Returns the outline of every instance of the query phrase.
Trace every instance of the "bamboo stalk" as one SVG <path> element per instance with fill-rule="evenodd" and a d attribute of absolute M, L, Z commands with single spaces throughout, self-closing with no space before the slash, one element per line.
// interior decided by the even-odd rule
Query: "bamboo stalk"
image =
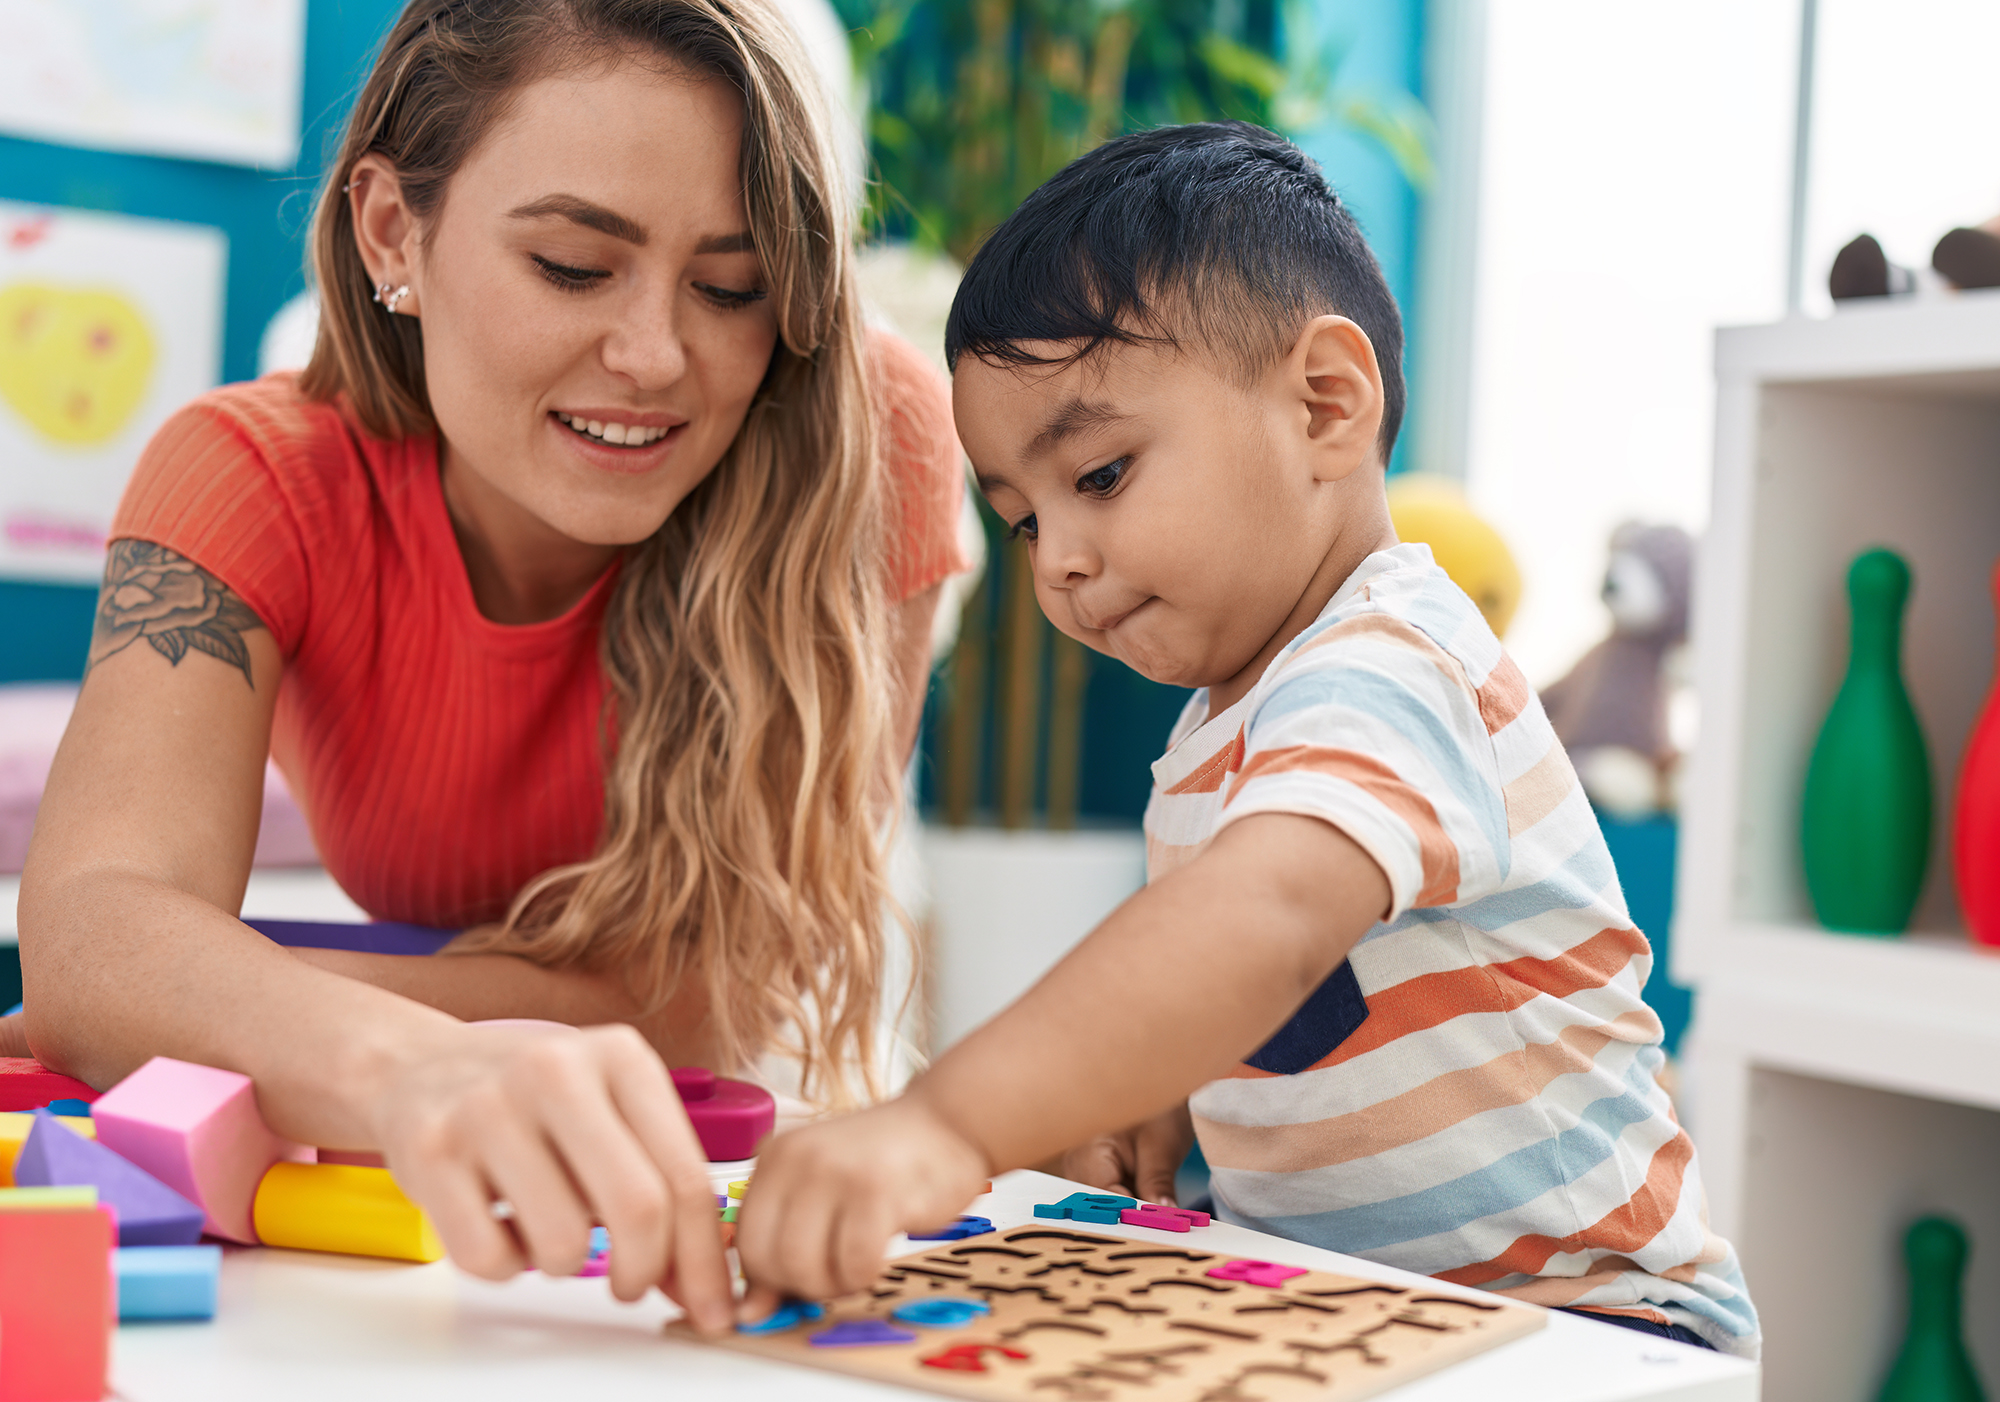
<path fill-rule="evenodd" d="M 1002 828 L 1026 828 L 1032 814 L 1037 767 L 1046 624 L 1035 599 L 1032 568 L 1025 541 L 1005 552 L 1006 570 L 1005 592 L 1006 606 L 1003 641 L 1007 664 L 997 728 L 999 735 L 999 817 Z"/>
<path fill-rule="evenodd" d="M 990 567 L 969 597 L 963 609 L 958 640 L 952 654 L 951 686 L 943 728 L 945 745 L 940 774 L 940 807 L 947 826 L 969 826 L 977 803 L 982 765 L 992 631 L 989 625 L 994 571 Z"/>
<path fill-rule="evenodd" d="M 1047 826 L 1052 830 L 1069 830 L 1075 828 L 1079 804 L 1084 702 L 1093 662 L 1088 648 L 1058 631 L 1053 638 L 1054 670 L 1048 732 L 1047 790 L 1046 801 Z"/>

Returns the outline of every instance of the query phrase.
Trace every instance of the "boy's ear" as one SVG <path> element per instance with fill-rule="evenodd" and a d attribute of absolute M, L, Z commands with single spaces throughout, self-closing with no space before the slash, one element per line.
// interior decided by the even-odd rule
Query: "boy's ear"
<path fill-rule="evenodd" d="M 1303 411 L 1315 478 L 1324 481 L 1340 480 L 1374 458 L 1384 407 L 1382 377 L 1371 340 L 1355 322 L 1340 315 L 1322 315 L 1307 323 L 1283 365 L 1288 393 L 1297 399 Z"/>

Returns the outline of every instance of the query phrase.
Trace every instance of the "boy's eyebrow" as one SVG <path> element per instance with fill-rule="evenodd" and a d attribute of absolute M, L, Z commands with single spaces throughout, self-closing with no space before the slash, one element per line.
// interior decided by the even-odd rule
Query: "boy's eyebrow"
<path fill-rule="evenodd" d="M 1067 439 L 1086 430 L 1122 421 L 1129 417 L 1107 403 L 1072 397 L 1057 408 L 1026 448 L 1029 457 L 1039 456 L 1058 446 Z"/>

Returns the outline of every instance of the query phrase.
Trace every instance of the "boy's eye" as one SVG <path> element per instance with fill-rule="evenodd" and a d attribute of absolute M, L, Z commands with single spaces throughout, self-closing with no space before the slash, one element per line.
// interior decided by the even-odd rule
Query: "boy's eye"
<path fill-rule="evenodd" d="M 1007 540 L 1012 540 L 1025 535 L 1028 540 L 1032 542 L 1037 538 L 1037 523 L 1035 514 L 1030 514 L 1012 526 L 1007 533 Z"/>
<path fill-rule="evenodd" d="M 1129 458 L 1121 458 L 1085 474 L 1077 480 L 1077 489 L 1088 495 L 1107 496 L 1118 487 L 1129 466 Z"/>
<path fill-rule="evenodd" d="M 610 270 L 594 269 L 582 269 L 560 264 L 539 255 L 530 255 L 543 277 L 561 290 L 578 292 L 586 290 L 595 283 L 611 276 Z"/>

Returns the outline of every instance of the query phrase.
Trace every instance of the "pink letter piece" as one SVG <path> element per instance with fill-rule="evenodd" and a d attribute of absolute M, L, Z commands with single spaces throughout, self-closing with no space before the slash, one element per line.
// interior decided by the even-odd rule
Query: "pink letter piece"
<path fill-rule="evenodd" d="M 257 1110 L 252 1081 L 240 1074 L 157 1056 L 105 1093 L 92 1107 L 98 1141 L 203 1208 L 208 1233 L 251 1245 L 258 1241 L 251 1221 L 257 1186 L 270 1166 L 277 1161 L 314 1162 L 316 1150 L 280 1139 L 265 1126 Z"/>
<path fill-rule="evenodd" d="M 1137 1207 L 1121 1210 L 1119 1221 L 1124 1224 L 1184 1233 L 1195 1227 L 1207 1227 L 1211 1220 L 1210 1214 L 1163 1205 L 1142 1204 Z"/>
<path fill-rule="evenodd" d="M 1307 1274 L 1307 1270 L 1264 1261 L 1245 1259 L 1233 1259 L 1204 1273 L 1209 1277 L 1221 1280 L 1237 1281 L 1269 1288 L 1280 1288 L 1285 1280 Z"/>

